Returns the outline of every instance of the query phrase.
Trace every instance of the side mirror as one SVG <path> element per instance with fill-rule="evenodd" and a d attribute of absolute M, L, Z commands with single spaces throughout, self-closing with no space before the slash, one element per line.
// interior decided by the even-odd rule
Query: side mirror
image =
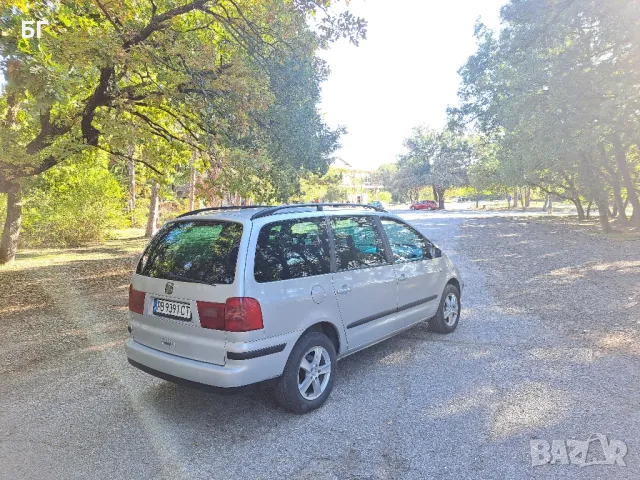
<path fill-rule="evenodd" d="M 442 257 L 442 250 L 432 244 L 430 247 L 430 255 L 431 259 L 439 258 Z"/>

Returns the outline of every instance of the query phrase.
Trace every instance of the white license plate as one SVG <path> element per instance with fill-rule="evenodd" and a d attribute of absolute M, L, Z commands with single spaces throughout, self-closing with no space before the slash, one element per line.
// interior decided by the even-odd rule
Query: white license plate
<path fill-rule="evenodd" d="M 191 320 L 191 309 L 190 304 L 164 300 L 160 299 L 154 299 L 153 312 L 156 315 L 185 320 Z"/>

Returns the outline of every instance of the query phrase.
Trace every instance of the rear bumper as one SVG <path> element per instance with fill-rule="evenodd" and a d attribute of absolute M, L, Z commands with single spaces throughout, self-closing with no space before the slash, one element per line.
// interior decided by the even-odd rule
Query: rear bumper
<path fill-rule="evenodd" d="M 277 377 L 269 380 L 238 387 L 230 387 L 226 388 L 209 385 L 189 380 L 171 375 L 154 369 L 128 358 L 128 362 L 133 366 L 147 373 L 156 377 L 179 385 L 183 385 L 192 388 L 220 394 L 230 394 L 243 393 L 258 390 L 272 386 L 277 381 Z"/>
<path fill-rule="evenodd" d="M 129 363 L 146 372 L 163 379 L 176 383 L 187 384 L 193 387 L 219 391 L 218 389 L 234 389 L 266 381 L 280 376 L 284 369 L 292 345 L 288 345 L 280 351 L 253 358 L 234 360 L 228 358 L 225 365 L 217 365 L 185 358 L 159 351 L 136 342 L 133 338 L 128 338 L 125 344 L 125 348 Z"/>

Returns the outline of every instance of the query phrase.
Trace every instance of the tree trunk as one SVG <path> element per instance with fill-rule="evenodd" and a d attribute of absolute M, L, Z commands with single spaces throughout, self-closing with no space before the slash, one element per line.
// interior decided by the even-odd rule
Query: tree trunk
<path fill-rule="evenodd" d="M 521 206 L 524 210 L 525 206 L 524 195 L 522 190 L 520 190 L 520 198 Z"/>
<path fill-rule="evenodd" d="M 599 217 L 600 223 L 604 232 L 609 233 L 613 231 L 612 227 L 609 223 L 609 215 L 608 203 L 604 198 L 600 197 L 595 199 L 595 201 L 599 211 Z"/>
<path fill-rule="evenodd" d="M 518 203 L 518 189 L 516 188 L 514 189 L 514 193 L 513 202 L 514 210 L 517 209 Z"/>
<path fill-rule="evenodd" d="M 580 152 L 581 163 L 580 167 L 581 171 L 584 175 L 585 182 L 585 186 L 589 192 L 589 196 L 595 201 L 599 211 L 599 218 L 603 231 L 607 233 L 614 231 L 609 223 L 609 212 L 608 195 L 605 186 L 605 180 L 598 168 L 595 168 L 595 163 L 592 153 Z"/>
<path fill-rule="evenodd" d="M 134 146 L 131 142 L 128 147 L 128 153 L 129 157 L 127 161 L 128 180 L 129 210 L 131 214 L 132 222 L 132 226 L 135 227 L 134 222 L 134 217 L 133 213 L 135 209 L 136 203 L 136 194 L 135 163 L 133 158 L 134 150 Z"/>
<path fill-rule="evenodd" d="M 614 216 L 618 215 L 620 219 L 626 222 L 628 218 L 626 214 L 624 202 L 622 198 L 621 187 L 619 179 L 614 177 L 611 184 L 614 196 Z"/>
<path fill-rule="evenodd" d="M 531 193 L 531 189 L 530 187 L 526 187 L 525 190 L 525 206 L 526 208 L 530 207 Z"/>
<path fill-rule="evenodd" d="M 589 219 L 590 219 L 591 210 L 592 208 L 593 200 L 591 199 L 588 204 L 586 215 L 586 218 Z"/>
<path fill-rule="evenodd" d="M 155 179 L 152 184 L 151 195 L 149 210 L 148 220 L 145 234 L 148 238 L 156 234 L 157 228 L 158 219 L 159 213 L 159 188 L 158 183 Z"/>
<path fill-rule="evenodd" d="M 577 197 L 571 199 L 574 204 L 576 207 L 579 219 L 580 220 L 585 220 L 586 218 L 583 206 L 582 205 L 581 200 Z"/>
<path fill-rule="evenodd" d="M 7 190 L 7 213 L 1 240 L 0 241 L 0 264 L 6 264 L 14 261 L 17 252 L 22 216 L 22 204 L 20 186 L 16 184 L 9 184 Z"/>
<path fill-rule="evenodd" d="M 542 209 L 544 211 L 546 211 L 548 207 L 550 195 L 548 194 L 546 194 L 544 203 Z"/>
<path fill-rule="evenodd" d="M 627 159 L 626 152 L 621 143 L 619 138 L 616 136 L 613 140 L 616 162 L 625 187 L 626 188 L 628 197 L 633 207 L 633 211 L 631 221 L 640 227 L 640 201 L 632 179 Z"/>
<path fill-rule="evenodd" d="M 196 158 L 196 152 L 194 151 L 191 158 L 190 165 L 190 171 L 189 194 L 189 210 L 192 211 L 195 209 L 195 198 L 196 176 L 195 162 Z"/>
<path fill-rule="evenodd" d="M 443 210 L 445 209 L 445 196 L 446 188 L 442 187 L 437 187 L 439 188 L 434 189 L 437 195 L 438 209 Z"/>

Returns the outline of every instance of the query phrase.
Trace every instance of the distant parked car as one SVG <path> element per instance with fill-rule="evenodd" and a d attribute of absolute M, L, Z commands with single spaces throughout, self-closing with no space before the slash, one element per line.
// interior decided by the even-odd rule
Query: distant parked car
<path fill-rule="evenodd" d="M 433 200 L 423 200 L 412 204 L 410 207 L 411 210 L 437 210 L 438 208 L 438 204 Z"/>
<path fill-rule="evenodd" d="M 368 205 L 372 206 L 376 208 L 383 209 L 385 208 L 383 203 L 380 201 L 373 201 L 368 204 Z"/>

